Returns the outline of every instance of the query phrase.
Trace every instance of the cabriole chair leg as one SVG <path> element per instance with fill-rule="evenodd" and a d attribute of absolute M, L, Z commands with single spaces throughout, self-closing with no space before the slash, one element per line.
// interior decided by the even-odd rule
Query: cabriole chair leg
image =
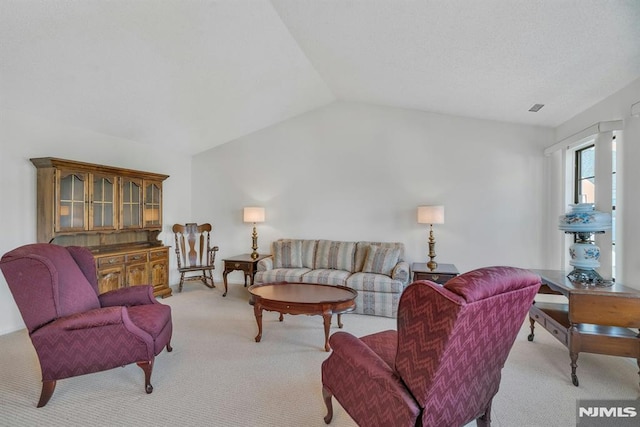
<path fill-rule="evenodd" d="M 137 365 L 141 368 L 142 368 L 145 374 L 145 390 L 147 394 L 148 394 L 152 393 L 153 389 L 153 387 L 150 382 L 153 366 L 153 360 L 149 361 L 145 361 L 137 362 Z"/>
<path fill-rule="evenodd" d="M 56 385 L 56 380 L 46 380 L 48 381 L 43 380 L 42 389 L 39 401 L 37 405 L 38 408 L 43 407 L 47 404 L 51 397 L 55 389 Z"/>
<path fill-rule="evenodd" d="M 490 427 L 491 425 L 491 411 L 492 401 L 490 401 L 486 409 L 484 414 L 476 420 L 476 423 L 477 427 Z"/>
<path fill-rule="evenodd" d="M 328 425 L 331 421 L 333 416 L 332 399 L 332 393 L 327 390 L 327 389 L 323 387 L 323 397 L 325 404 L 327 408 L 327 414 L 324 418 L 324 422 Z"/>

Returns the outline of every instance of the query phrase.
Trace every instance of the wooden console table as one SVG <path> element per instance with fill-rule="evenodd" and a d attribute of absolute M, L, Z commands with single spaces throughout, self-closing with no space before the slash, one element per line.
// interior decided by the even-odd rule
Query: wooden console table
<path fill-rule="evenodd" d="M 542 285 L 538 293 L 563 295 L 568 299 L 568 303 L 551 303 L 535 302 L 529 310 L 531 333 L 527 339 L 533 342 L 535 321 L 539 323 L 569 349 L 572 382 L 576 387 L 579 383 L 576 373 L 578 354 L 584 352 L 617 356 L 635 358 L 640 369 L 640 334 L 637 329 L 640 328 L 640 291 L 622 285 L 617 283 L 610 287 L 587 287 L 572 283 L 566 276 L 567 272 L 556 270 L 531 270 L 542 278 Z"/>

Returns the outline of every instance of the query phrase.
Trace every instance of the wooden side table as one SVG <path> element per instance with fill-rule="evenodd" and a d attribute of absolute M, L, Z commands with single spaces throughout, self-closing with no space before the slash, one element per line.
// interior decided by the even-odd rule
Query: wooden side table
<path fill-rule="evenodd" d="M 529 310 L 531 334 L 527 337 L 529 341 L 534 341 L 534 328 L 536 321 L 569 349 L 572 382 L 576 387 L 580 384 L 576 373 L 578 354 L 582 352 L 634 358 L 640 367 L 640 336 L 637 332 L 640 327 L 640 291 L 616 283 L 609 287 L 586 287 L 570 281 L 567 277 L 567 272 L 558 270 L 530 270 L 541 276 L 542 285 L 538 294 L 562 294 L 569 300 L 565 303 L 549 303 L 535 302 Z"/>
<path fill-rule="evenodd" d="M 228 288 L 227 277 L 228 273 L 236 270 L 240 270 L 244 272 L 244 286 L 247 287 L 247 278 L 251 279 L 249 284 L 253 286 L 255 273 L 257 272 L 257 265 L 260 260 L 272 256 L 270 255 L 259 255 L 256 259 L 252 259 L 250 254 L 243 254 L 222 260 L 224 264 L 223 278 L 225 291 L 222 297 L 226 296 Z"/>
<path fill-rule="evenodd" d="M 435 270 L 432 270 L 427 267 L 427 263 L 412 263 L 413 281 L 422 280 L 428 280 L 440 284 L 444 284 L 449 280 L 457 276 L 459 273 L 454 264 L 438 264 Z"/>

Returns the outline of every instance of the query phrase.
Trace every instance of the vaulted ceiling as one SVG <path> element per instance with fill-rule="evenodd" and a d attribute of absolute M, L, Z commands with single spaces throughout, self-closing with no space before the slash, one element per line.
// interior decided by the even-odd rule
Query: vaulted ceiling
<path fill-rule="evenodd" d="M 640 77 L 640 1 L 632 0 L 235 0 L 0 0 L 0 107 L 119 137 L 169 147 L 195 154 L 338 100 L 352 101 L 518 123 L 555 127 Z M 527 111 L 535 103 L 546 104 L 538 113 Z"/>

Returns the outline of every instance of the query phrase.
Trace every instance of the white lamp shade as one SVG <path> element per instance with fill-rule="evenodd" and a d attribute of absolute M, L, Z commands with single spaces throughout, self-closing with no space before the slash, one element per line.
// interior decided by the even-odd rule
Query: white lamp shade
<path fill-rule="evenodd" d="M 245 207 L 243 213 L 243 221 L 250 223 L 260 223 L 265 221 L 265 209 L 262 207 Z"/>
<path fill-rule="evenodd" d="M 444 224 L 444 206 L 418 206 L 417 217 L 418 223 L 423 224 Z"/>

